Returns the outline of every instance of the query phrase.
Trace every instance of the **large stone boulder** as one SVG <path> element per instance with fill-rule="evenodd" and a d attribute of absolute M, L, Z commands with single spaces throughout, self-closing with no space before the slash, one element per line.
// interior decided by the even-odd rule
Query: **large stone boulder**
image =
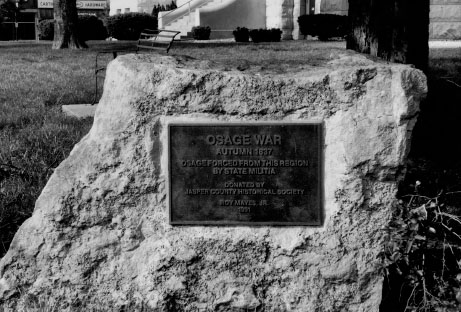
<path fill-rule="evenodd" d="M 325 60 L 312 66 L 296 66 L 283 70 L 267 69 L 249 64 L 244 68 L 198 61 L 183 57 L 140 55 L 121 55 L 109 65 L 102 98 L 97 109 L 93 127 L 54 173 L 37 201 L 33 215 L 19 229 L 6 256 L 0 260 L 0 301 L 3 307 L 12 311 L 31 303 L 44 302 L 63 311 L 81 307 L 85 311 L 114 311 L 130 308 L 134 311 L 228 311 L 239 308 L 260 311 L 377 311 L 382 297 L 383 276 L 380 270 L 384 230 L 395 206 L 398 183 L 402 176 L 420 101 L 427 89 L 424 73 L 409 66 L 376 62 L 349 51 L 325 51 Z M 311 121 L 324 121 L 324 208 L 322 225 L 314 227 L 226 226 L 173 226 L 168 223 L 167 166 L 166 129 L 170 122 L 252 121 Z"/>

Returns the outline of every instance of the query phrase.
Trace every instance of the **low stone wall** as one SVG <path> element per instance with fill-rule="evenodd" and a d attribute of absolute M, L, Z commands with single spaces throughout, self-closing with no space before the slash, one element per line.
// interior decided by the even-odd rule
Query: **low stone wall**
<path fill-rule="evenodd" d="M 431 0 L 430 15 L 430 39 L 438 39 L 461 40 L 461 0 Z"/>
<path fill-rule="evenodd" d="M 429 35 L 430 39 L 459 40 L 461 39 L 461 0 L 430 0 L 430 18 Z M 347 15 L 348 13 L 348 0 L 322 0 L 320 3 L 320 11 L 316 13 Z"/>
<path fill-rule="evenodd" d="M 0 304 L 8 311 L 16 311 L 28 302 L 42 298 L 64 311 L 83 306 L 89 311 L 96 307 L 103 311 L 114 311 L 126 308 L 162 311 L 232 311 L 239 308 L 260 311 L 379 311 L 384 277 L 379 270 L 384 231 L 394 208 L 398 182 L 402 177 L 420 101 L 426 92 L 426 80 L 422 72 L 409 66 L 378 63 L 349 51 L 325 50 L 322 58 L 312 65 L 286 67 L 282 70 L 249 65 L 245 69 L 182 57 L 139 55 L 122 55 L 109 64 L 102 98 L 99 104 L 92 129 L 75 147 L 68 158 L 56 169 L 38 200 L 32 217 L 21 226 L 7 254 L 0 262 Z M 323 122 L 324 198 L 323 223 L 319 226 L 173 226 L 168 223 L 168 170 L 167 127 L 171 122 L 191 122 Z"/>
<path fill-rule="evenodd" d="M 320 13 L 324 14 L 328 14 L 347 15 L 348 13 L 348 0 L 316 0 L 321 2 L 320 9 Z"/>

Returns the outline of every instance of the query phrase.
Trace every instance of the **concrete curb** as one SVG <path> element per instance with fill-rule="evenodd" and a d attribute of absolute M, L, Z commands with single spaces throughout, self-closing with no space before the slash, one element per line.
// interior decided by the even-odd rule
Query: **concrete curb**
<path fill-rule="evenodd" d="M 63 113 L 69 116 L 79 118 L 83 118 L 94 117 L 94 114 L 97 107 L 97 105 L 87 104 L 74 104 L 70 105 L 63 105 L 62 108 Z"/>

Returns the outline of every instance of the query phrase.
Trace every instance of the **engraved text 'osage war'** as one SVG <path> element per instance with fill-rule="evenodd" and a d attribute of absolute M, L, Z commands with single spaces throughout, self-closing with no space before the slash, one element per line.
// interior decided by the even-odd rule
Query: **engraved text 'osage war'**
<path fill-rule="evenodd" d="M 322 147 L 322 123 L 237 124 L 228 123 L 226 124 L 169 124 L 169 175 L 170 223 L 178 225 L 195 224 L 224 225 L 321 225 Z"/>

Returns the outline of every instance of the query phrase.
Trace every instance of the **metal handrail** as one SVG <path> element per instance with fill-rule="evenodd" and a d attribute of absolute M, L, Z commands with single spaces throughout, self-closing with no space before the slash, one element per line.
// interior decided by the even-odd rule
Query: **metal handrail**
<path fill-rule="evenodd" d="M 175 12 L 181 8 L 187 5 L 189 5 L 189 10 L 184 13 L 185 14 L 180 15 L 174 19 L 166 23 L 162 23 L 162 27 L 164 28 L 165 26 L 170 24 L 183 17 L 191 13 L 190 3 L 198 0 L 189 0 L 189 1 L 178 7 L 173 10 L 170 11 L 164 15 L 161 16 L 162 20 L 163 19 L 167 16 Z M 201 5 L 197 7 L 199 8 L 203 6 L 214 0 L 207 0 Z"/>
<path fill-rule="evenodd" d="M 169 15 L 170 14 L 175 11 L 179 9 L 187 4 L 188 4 L 193 1 L 195 0 L 191 0 L 178 7 L 170 11 L 163 16 L 162 17 L 162 18 Z"/>

